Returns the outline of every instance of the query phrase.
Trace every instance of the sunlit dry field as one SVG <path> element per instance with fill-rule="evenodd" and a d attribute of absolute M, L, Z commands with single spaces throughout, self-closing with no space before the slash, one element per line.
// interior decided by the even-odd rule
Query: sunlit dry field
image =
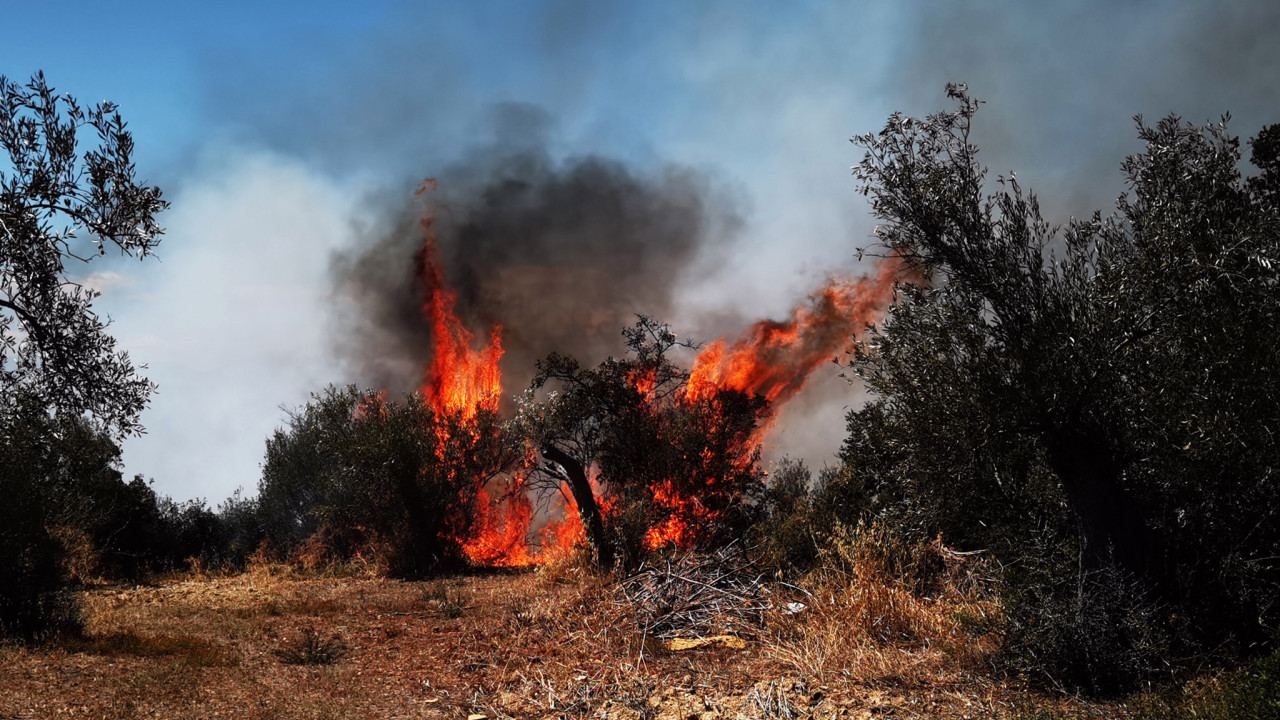
<path fill-rule="evenodd" d="M 7 647 L 0 656 L 0 718 L 468 718 L 574 718 L 1109 717 L 1115 708 L 1087 707 L 1029 693 L 991 670 L 983 660 L 984 640 L 956 619 L 985 609 L 932 605 L 883 584 L 853 591 L 838 578 L 828 578 L 829 592 L 803 596 L 807 607 L 801 613 L 770 612 L 762 628 L 740 630 L 743 642 L 725 640 L 679 651 L 647 635 L 614 583 L 570 568 L 452 577 L 426 582 L 402 582 L 356 573 L 303 574 L 281 566 L 263 566 L 240 575 L 177 578 L 149 587 L 103 587 L 85 591 L 87 637 L 34 648 Z M 889 644 L 876 636 L 903 638 Z"/>

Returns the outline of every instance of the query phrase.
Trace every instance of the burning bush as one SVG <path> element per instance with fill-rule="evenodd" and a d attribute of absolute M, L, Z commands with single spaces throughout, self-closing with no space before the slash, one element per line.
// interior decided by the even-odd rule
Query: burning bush
<path fill-rule="evenodd" d="M 298 419 L 268 447 L 269 482 L 264 478 L 263 508 L 279 520 L 271 535 L 294 545 L 321 529 L 346 552 L 375 535 L 418 538 L 414 565 L 445 549 L 481 566 L 517 566 L 562 555 L 585 541 L 592 545 L 598 565 L 611 567 L 619 550 L 628 566 L 653 549 L 710 547 L 740 536 L 752 520 L 765 485 L 758 461 L 771 406 L 796 396 L 817 366 L 843 347 L 891 300 L 898 264 L 885 262 L 876 278 L 833 279 L 785 321 L 758 321 L 736 343 L 715 342 L 696 358 L 690 373 L 672 363 L 667 353 L 681 344 L 667 327 L 644 317 L 623 332 L 631 355 L 586 369 L 575 358 L 553 353 L 538 364 L 538 372 L 505 435 L 524 448 L 524 464 L 517 468 L 495 420 L 500 406 L 504 327 L 492 317 L 482 318 L 487 328 L 468 327 L 459 314 L 459 294 L 448 284 L 433 213 L 426 206 L 417 223 L 420 241 L 411 259 L 419 314 L 431 346 L 416 393 L 407 403 L 430 419 L 396 426 L 395 437 L 413 460 L 399 461 L 361 450 L 360 460 L 373 476 L 408 474 L 403 468 L 426 468 L 459 495 L 466 519 L 449 519 L 408 535 L 377 526 L 370 516 L 333 522 L 334 511 L 311 512 L 318 502 L 314 477 L 341 477 L 355 466 L 331 451 L 294 451 L 290 434 L 305 448 L 325 447 L 324 430 Z M 401 478 L 372 484 L 397 502 L 386 506 L 388 512 L 416 513 L 414 483 Z M 316 409 L 334 429 L 347 427 L 359 398 L 350 394 L 331 410 Z M 338 507 L 371 508 L 384 506 L 368 499 L 339 503 Z M 395 527 L 427 527 L 424 520 L 406 516 Z M 419 189 L 421 199 L 434 194 L 435 182 L 428 179 Z M 534 500 L 544 500 L 545 513 L 535 512 Z M 439 548 L 420 537 L 444 538 Z M 386 411 L 389 406 L 376 398 L 368 400 Z"/>

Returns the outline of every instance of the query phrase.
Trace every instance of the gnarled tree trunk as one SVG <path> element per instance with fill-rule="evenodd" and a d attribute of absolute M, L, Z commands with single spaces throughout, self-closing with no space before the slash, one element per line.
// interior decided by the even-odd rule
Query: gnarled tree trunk
<path fill-rule="evenodd" d="M 579 461 L 550 443 L 546 443 L 541 448 L 543 456 L 563 468 L 583 523 L 588 540 L 594 548 L 597 565 L 603 569 L 611 569 L 614 563 L 614 550 L 605 533 L 601 512 L 583 466 Z"/>
<path fill-rule="evenodd" d="M 1079 518 L 1082 571 L 1118 568 L 1158 590 L 1159 570 L 1152 561 L 1146 527 L 1140 509 L 1121 484 L 1121 468 L 1114 451 L 1101 432 L 1076 424 L 1064 424 L 1050 429 L 1045 438 L 1049 463 L 1061 482 L 1069 503 Z"/>

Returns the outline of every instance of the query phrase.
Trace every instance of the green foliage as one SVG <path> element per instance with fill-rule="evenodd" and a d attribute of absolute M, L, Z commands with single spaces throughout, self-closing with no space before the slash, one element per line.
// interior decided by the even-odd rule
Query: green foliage
<path fill-rule="evenodd" d="M 1280 652 L 1258 658 L 1246 666 L 1200 682 L 1192 683 L 1176 691 L 1149 692 L 1138 695 L 1127 704 L 1132 720 L 1268 720 L 1280 716 Z"/>
<path fill-rule="evenodd" d="M 137 419 L 153 388 L 106 333 L 106 323 L 90 309 L 97 293 L 70 278 L 64 264 L 86 250 L 101 255 L 109 244 L 126 254 L 144 257 L 154 250 L 162 233 L 154 218 L 166 206 L 159 189 L 134 183 L 133 140 L 110 102 L 83 109 L 72 97 L 56 95 L 39 72 L 25 86 L 0 78 L 0 304 L 0 498 L 0 634 L 34 639 L 77 626 L 75 606 L 66 589 L 64 542 L 54 535 L 58 523 L 68 524 L 76 482 L 108 483 L 117 452 L 106 432 L 140 432 Z M 96 134 L 96 143 L 84 143 L 85 128 Z"/>
<path fill-rule="evenodd" d="M 153 253 L 162 232 L 154 217 L 167 206 L 158 188 L 135 185 L 132 137 L 111 102 L 83 109 L 72 97 L 56 95 L 39 72 L 24 86 L 0 76 L 0 145 L 7 161 L 0 163 L 0 413 L 12 412 L 20 398 L 65 415 L 89 414 L 120 432 L 140 431 L 137 419 L 154 386 L 138 375 L 126 352 L 116 352 L 114 340 L 105 332 L 106 323 L 90 310 L 97 293 L 68 278 L 64 263 L 81 252 L 104 254 L 108 245 L 141 258 Z M 87 129 L 97 136 L 96 144 L 86 151 L 77 150 Z"/>
<path fill-rule="evenodd" d="M 35 640 L 78 631 L 78 615 L 70 588 L 75 582 L 96 579 L 139 581 L 152 573 L 182 568 L 194 557 L 207 566 L 243 563 L 248 541 L 237 547 L 230 512 L 213 513 L 200 502 L 178 504 L 158 496 L 140 477 L 124 483 L 119 470 L 120 449 L 108 433 L 84 417 L 49 416 L 38 403 L 25 403 L 0 419 L 0 494 L 7 499 L 0 506 L 0 634 Z M 234 497 L 224 508 L 244 502 Z"/>
<path fill-rule="evenodd" d="M 1077 687 L 1106 692 L 1166 673 L 1168 659 L 1230 644 L 1243 648 L 1272 641 L 1280 622 L 1280 491 L 1273 477 L 1280 420 L 1280 295 L 1280 212 L 1274 191 L 1280 169 L 1274 125 L 1252 144 L 1259 175 L 1246 181 L 1239 170 L 1239 144 L 1222 125 L 1194 128 L 1172 117 L 1138 130 L 1148 149 L 1122 163 L 1130 186 L 1115 212 L 1052 227 L 1040 216 L 1038 201 L 1010 176 L 989 187 L 968 132 L 980 104 L 953 85 L 957 109 L 920 120 L 893 115 L 882 132 L 854 138 L 868 153 L 855 170 L 880 222 L 876 233 L 886 253 L 908 265 L 923 281 L 904 287 L 884 323 L 859 347 L 852 366 L 874 395 L 874 402 L 850 415 L 843 470 L 828 478 L 814 504 L 838 519 L 884 518 L 912 538 L 942 535 L 950 545 L 989 549 L 1004 567 L 1014 664 Z"/>
<path fill-rule="evenodd" d="M 460 542 L 468 538 L 481 484 L 508 465 L 512 458 L 494 413 L 483 411 L 468 419 L 456 414 L 437 414 L 416 395 L 407 396 L 403 403 L 388 402 L 381 394 L 358 392 L 354 387 L 328 388 L 290 418 L 289 428 L 278 430 L 268 441 L 258 501 L 258 516 L 270 547 L 283 556 L 300 550 L 308 539 L 320 544 L 322 551 L 341 560 L 371 549 L 394 575 L 415 576 L 461 561 Z"/>
<path fill-rule="evenodd" d="M 1091 571 L 1077 578 L 1070 567 L 1042 564 L 1035 576 L 1025 568 L 1004 578 L 1005 648 L 1009 667 L 1017 673 L 1054 689 L 1081 689 L 1094 694 L 1112 693 L 1119 689 L 1137 687 L 1154 680 L 1175 680 L 1171 659 L 1174 655 L 1168 625 L 1161 615 L 1162 605 L 1148 596 L 1148 591 L 1132 578 L 1114 570 Z"/>
<path fill-rule="evenodd" d="M 802 461 L 782 459 L 770 475 L 758 508 L 758 518 L 750 530 L 750 543 L 760 561 L 768 566 L 792 573 L 803 573 L 812 567 L 819 554 L 821 525 L 815 523 L 815 511 L 811 497 L 812 474 Z"/>
<path fill-rule="evenodd" d="M 49 524 L 54 512 L 51 496 L 55 485 L 48 471 L 60 458 L 52 450 L 47 434 L 50 422 L 36 403 L 18 404 L 8 415 L 0 415 L 0 475 L 0 535 L 0 635 L 38 641 L 60 632 L 73 632 L 79 629 L 78 612 L 66 588 L 63 547 L 50 531 Z"/>

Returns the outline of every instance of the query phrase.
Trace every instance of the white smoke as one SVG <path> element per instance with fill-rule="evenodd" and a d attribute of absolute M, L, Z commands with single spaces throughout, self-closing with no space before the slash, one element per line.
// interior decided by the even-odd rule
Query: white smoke
<path fill-rule="evenodd" d="M 296 406 L 324 384 L 342 380 L 332 358 L 327 323 L 328 266 L 334 250 L 350 240 L 359 218 L 360 183 L 330 179 L 295 160 L 263 152 L 231 151 L 201 168 L 171 195 L 172 208 L 163 218 L 168 228 L 158 256 L 130 269 L 128 281 L 99 274 L 89 281 L 105 293 L 96 306 L 114 317 L 112 332 L 160 389 L 142 418 L 149 434 L 124 442 L 125 472 L 155 478 L 157 491 L 181 498 L 204 497 L 216 503 L 238 487 L 254 492 L 266 438 L 282 419 L 281 405 Z"/>

